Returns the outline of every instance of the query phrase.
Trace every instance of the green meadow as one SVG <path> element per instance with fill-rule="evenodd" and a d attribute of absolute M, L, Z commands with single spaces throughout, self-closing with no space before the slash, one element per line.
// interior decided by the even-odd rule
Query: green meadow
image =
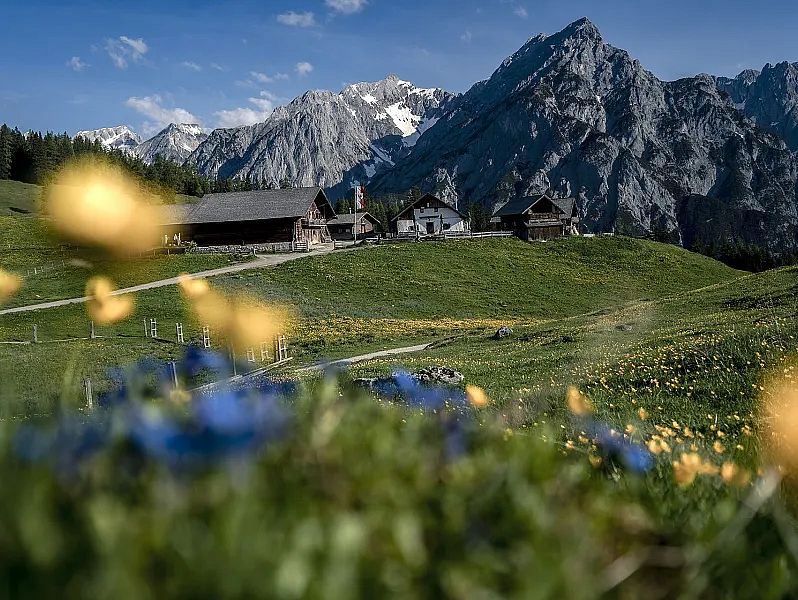
<path fill-rule="evenodd" d="M 78 478 L 77 488 L 54 479 L 46 468 L 20 469 L 7 445 L 0 444 L 0 477 L 18 484 L 0 496 L 0 545 L 12 558 L 0 567 L 7 579 L 45 596 L 62 586 L 127 597 L 175 595 L 310 597 L 381 596 L 507 597 L 790 597 L 798 585 L 794 474 L 774 467 L 767 448 L 773 420 L 763 412 L 775 379 L 793 381 L 798 351 L 798 267 L 749 274 L 670 245 L 619 236 L 528 244 L 512 239 L 472 240 L 370 247 L 299 259 L 276 267 L 215 277 L 210 284 L 228 294 L 258 297 L 294 309 L 288 340 L 295 360 L 277 376 L 298 381 L 290 432 L 244 470 L 219 468 L 190 475 L 191 485 L 154 466 L 132 479 L 123 467 L 130 441 L 112 446 Z M 187 342 L 199 342 L 202 325 L 174 286 L 137 293 L 135 315 L 88 338 L 89 318 L 82 304 L 0 316 L 0 425 L 0 441 L 9 440 L 16 427 L 68 409 L 83 411 L 82 380 L 89 377 L 97 393 L 108 389 L 107 370 L 149 358 L 177 360 L 186 348 L 176 342 L 175 323 L 183 323 Z M 81 295 L 87 274 L 110 274 L 122 285 L 228 264 L 228 257 L 157 257 L 119 264 L 87 259 L 57 247 L 37 219 L 13 208 L 35 208 L 35 188 L 1 187 L 2 268 L 23 273 L 34 264 L 68 264 L 38 277 L 25 275 L 25 288 L 8 306 Z M 450 406 L 429 414 L 374 397 L 351 383 L 356 378 L 376 378 L 433 365 L 452 367 L 489 399 L 452 438 Z M 296 372 L 294 366 L 423 342 L 431 346 L 422 352 L 359 363 L 334 380 Z M 651 466 L 639 473 L 608 453 L 594 431 L 597 422 L 617 439 L 650 453 Z M 172 404 L 148 390 L 143 400 L 171 414 Z M 158 319 L 159 339 L 144 338 L 144 320 Z M 570 387 L 586 408 L 578 410 L 566 403 Z M 214 349 L 227 354 L 227 342 L 211 332 Z M 493 338 L 502 324 L 514 329 L 509 338 Z M 40 343 L 29 344 L 35 324 Z"/>

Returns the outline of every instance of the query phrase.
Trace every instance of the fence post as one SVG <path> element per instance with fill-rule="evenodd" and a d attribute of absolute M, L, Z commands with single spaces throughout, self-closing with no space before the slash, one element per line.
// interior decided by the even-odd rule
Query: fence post
<path fill-rule="evenodd" d="M 147 338 L 149 337 L 149 333 L 147 320 L 146 318 L 143 320 L 144 324 L 144 337 Z"/>
<path fill-rule="evenodd" d="M 157 338 L 157 320 L 155 319 L 151 319 L 150 322 L 150 335 L 153 339 Z"/>
<path fill-rule="evenodd" d="M 96 338 L 95 325 L 94 320 L 90 321 L 90 339 L 94 339 Z"/>
<path fill-rule="evenodd" d="M 210 331 L 209 326 L 205 326 L 203 329 L 202 333 L 203 337 L 203 348 L 208 349 L 210 349 L 211 345 L 210 336 Z"/>
<path fill-rule="evenodd" d="M 84 391 L 86 402 L 86 406 L 89 410 L 93 409 L 93 398 L 92 387 L 90 379 L 87 376 L 83 381 L 84 387 Z"/>
<path fill-rule="evenodd" d="M 184 336 L 182 323 L 176 323 L 176 327 L 177 339 L 178 343 L 183 344 L 184 342 Z"/>
<path fill-rule="evenodd" d="M 38 343 L 38 331 L 37 324 L 33 324 L 33 340 L 32 338 L 33 343 Z"/>
<path fill-rule="evenodd" d="M 169 363 L 172 376 L 173 383 L 175 388 L 179 388 L 179 384 L 177 374 L 176 366 L 176 362 L 173 361 Z"/>
<path fill-rule="evenodd" d="M 255 352 L 254 348 L 251 348 L 247 350 L 247 362 L 250 363 L 256 363 Z"/>
<path fill-rule="evenodd" d="M 261 362 L 265 362 L 264 363 L 268 360 L 269 356 L 268 349 L 268 343 L 266 342 L 262 342 L 261 345 Z"/>

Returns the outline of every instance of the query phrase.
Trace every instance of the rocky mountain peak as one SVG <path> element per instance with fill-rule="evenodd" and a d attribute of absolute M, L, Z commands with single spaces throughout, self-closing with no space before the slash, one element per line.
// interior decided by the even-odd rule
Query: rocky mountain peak
<path fill-rule="evenodd" d="M 108 127 L 92 130 L 78 131 L 74 136 L 83 138 L 91 142 L 98 141 L 106 148 L 111 149 L 118 149 L 127 152 L 132 152 L 138 144 L 142 142 L 141 136 L 126 125 L 120 125 L 115 127 Z"/>
<path fill-rule="evenodd" d="M 779 139 L 764 134 L 741 116 L 718 87 L 716 78 L 705 75 L 669 82 L 661 81 L 625 52 L 605 42 L 595 25 L 583 18 L 553 35 L 534 37 L 503 63 L 492 76 L 452 102 L 437 124 L 424 134 L 408 156 L 372 181 L 373 192 L 397 192 L 418 185 L 443 197 L 465 199 L 491 206 L 515 197 L 550 190 L 577 197 L 584 225 L 591 231 L 617 231 L 635 235 L 658 235 L 689 246 L 712 238 L 733 239 L 737 236 L 775 248 L 797 247 L 798 220 L 795 193 L 798 163 Z M 743 232 L 742 222 L 750 222 L 754 213 L 758 222 Z M 774 113 L 785 115 L 786 102 L 772 108 Z M 735 86 L 747 91 L 745 80 L 735 80 Z M 711 213 L 721 210 L 725 218 L 713 220 Z M 779 235 L 771 234 L 777 220 Z"/>

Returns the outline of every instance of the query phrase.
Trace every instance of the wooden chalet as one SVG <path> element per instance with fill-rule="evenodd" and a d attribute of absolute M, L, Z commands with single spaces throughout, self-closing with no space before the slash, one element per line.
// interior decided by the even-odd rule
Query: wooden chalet
<path fill-rule="evenodd" d="M 361 239 L 373 235 L 376 226 L 381 224 L 374 216 L 367 212 L 357 212 L 357 219 L 358 223 L 355 227 L 355 213 L 339 214 L 328 222 L 328 228 L 333 239 L 336 240 L 353 240 L 356 230 L 357 239 Z"/>
<path fill-rule="evenodd" d="M 428 235 L 438 235 L 450 232 L 468 232 L 470 228 L 468 217 L 452 206 L 431 194 L 426 194 L 403 209 L 392 221 L 394 231 L 400 236 L 413 236 L 422 237 Z"/>
<path fill-rule="evenodd" d="M 579 222 L 578 209 L 574 198 L 565 198 L 561 199 L 551 198 L 546 195 L 538 195 L 530 197 L 517 198 L 499 207 L 494 213 L 491 223 L 493 229 L 499 231 L 509 231 L 521 239 L 526 240 L 532 240 L 551 239 L 578 233 L 578 226 Z"/>
<path fill-rule="evenodd" d="M 328 221 L 335 217 L 335 212 L 322 188 L 314 187 L 210 194 L 205 196 L 195 203 L 163 207 L 162 225 L 164 238 L 170 243 L 191 241 L 201 246 L 236 245 L 289 242 L 305 242 L 312 244 L 332 241 L 327 225 Z"/>

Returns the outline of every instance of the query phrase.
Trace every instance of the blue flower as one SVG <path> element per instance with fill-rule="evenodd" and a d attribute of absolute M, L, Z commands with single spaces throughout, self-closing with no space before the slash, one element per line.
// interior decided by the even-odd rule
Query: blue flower
<path fill-rule="evenodd" d="M 196 400 L 191 406 L 189 414 L 182 419 L 166 415 L 149 407 L 144 407 L 130 416 L 130 438 L 144 454 L 171 467 L 187 467 L 207 465 L 232 459 L 253 457 L 266 443 L 281 438 L 288 420 L 287 413 L 274 397 L 247 397 L 239 393 L 226 391 Z"/>
<path fill-rule="evenodd" d="M 110 428 L 107 419 L 92 417 L 85 418 L 75 415 L 63 415 L 53 426 L 42 428 L 28 425 L 19 430 L 14 439 L 14 449 L 22 459 L 30 462 L 51 464 L 57 473 L 64 478 L 71 478 L 75 476 L 83 464 L 107 447 L 110 436 Z"/>
<path fill-rule="evenodd" d="M 627 439 L 602 423 L 590 421 L 586 425 L 586 430 L 595 443 L 604 458 L 611 460 L 616 460 L 635 473 L 645 473 L 654 466 L 654 458 L 647 449 Z"/>
<path fill-rule="evenodd" d="M 205 350 L 191 344 L 187 350 L 184 358 L 179 367 L 182 373 L 189 378 L 197 376 L 202 370 L 209 370 L 220 376 L 229 376 L 231 373 L 231 366 L 228 359 L 219 354 Z"/>

